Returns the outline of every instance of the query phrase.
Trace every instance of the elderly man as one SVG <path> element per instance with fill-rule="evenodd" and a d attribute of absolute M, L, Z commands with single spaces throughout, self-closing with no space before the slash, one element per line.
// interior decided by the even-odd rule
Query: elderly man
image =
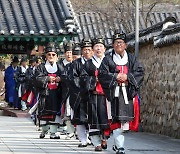
<path fill-rule="evenodd" d="M 144 73 L 144 69 L 136 59 L 134 55 L 126 51 L 126 34 L 120 31 L 116 31 L 113 37 L 113 49 L 111 53 L 106 56 L 103 60 L 99 69 L 99 73 L 98 78 L 101 84 L 105 94 L 107 98 L 111 103 L 111 113 L 112 119 L 109 132 L 113 131 L 114 141 L 115 145 L 113 149 L 116 151 L 116 154 L 125 154 L 124 145 L 124 137 L 122 134 L 123 128 L 127 122 L 132 121 L 134 117 L 133 99 L 137 94 L 139 90 L 141 84 L 143 80 Z M 106 131 L 106 135 L 108 135 L 108 131 Z"/>
<path fill-rule="evenodd" d="M 82 53 L 82 57 L 77 59 L 73 61 L 71 65 L 69 74 L 70 78 L 70 104 L 74 112 L 73 118 L 72 119 L 72 123 L 76 125 L 76 129 L 78 137 L 80 141 L 80 145 L 79 143 L 78 147 L 86 147 L 90 142 L 88 138 L 87 124 L 87 106 L 88 96 L 87 98 L 88 93 L 81 95 L 81 90 L 82 92 L 85 86 L 82 84 L 81 79 L 81 74 L 86 61 L 90 59 L 92 56 L 93 55 L 92 46 L 91 40 L 87 40 L 83 39 L 81 42 L 81 46 L 80 51 Z"/>
<path fill-rule="evenodd" d="M 108 129 L 109 127 L 107 110 L 106 105 L 106 101 L 104 93 L 102 88 L 101 85 L 98 80 L 98 76 L 99 68 L 103 59 L 105 56 L 104 54 L 106 49 L 104 44 L 105 44 L 103 39 L 101 38 L 96 38 L 92 40 L 92 45 L 94 54 L 91 59 L 86 62 L 85 64 L 84 71 L 84 75 L 82 72 L 82 78 L 84 77 L 85 82 L 86 80 L 86 87 L 90 95 L 89 97 L 88 104 L 88 122 L 90 126 L 89 133 L 92 142 L 95 147 L 95 151 L 102 151 L 102 149 L 106 149 L 107 147 L 106 141 L 104 139 L 104 130 Z"/>
<path fill-rule="evenodd" d="M 45 49 L 45 53 L 46 61 L 38 66 L 35 72 L 35 85 L 39 93 L 39 102 L 38 106 L 39 116 L 38 116 L 41 122 L 42 130 L 41 135 L 40 133 L 40 138 L 44 138 L 50 127 L 50 139 L 58 139 L 61 137 L 56 134 L 58 125 L 57 121 L 59 116 L 57 116 L 57 114 L 59 110 L 61 105 L 60 100 L 60 93 L 59 95 L 60 89 L 60 80 L 61 82 L 60 73 L 60 69 L 58 65 L 57 64 L 57 51 L 56 47 L 54 43 L 49 43 Z"/>

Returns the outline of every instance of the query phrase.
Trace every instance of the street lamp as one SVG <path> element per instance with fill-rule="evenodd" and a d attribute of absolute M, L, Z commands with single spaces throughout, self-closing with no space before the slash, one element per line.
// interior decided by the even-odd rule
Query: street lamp
<path fill-rule="evenodd" d="M 136 58 L 138 58 L 139 52 L 139 0 L 136 0 L 136 1 L 135 5 L 136 3 L 135 8 L 135 54 Z"/>

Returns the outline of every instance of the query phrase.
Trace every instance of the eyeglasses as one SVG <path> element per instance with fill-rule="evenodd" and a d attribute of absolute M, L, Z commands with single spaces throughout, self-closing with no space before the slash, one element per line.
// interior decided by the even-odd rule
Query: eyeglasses
<path fill-rule="evenodd" d="M 50 56 L 54 56 L 53 57 L 57 55 L 55 54 L 50 54 L 50 53 L 46 55 Z"/>
<path fill-rule="evenodd" d="M 122 41 L 115 41 L 114 44 L 117 45 L 122 45 L 126 42 Z"/>

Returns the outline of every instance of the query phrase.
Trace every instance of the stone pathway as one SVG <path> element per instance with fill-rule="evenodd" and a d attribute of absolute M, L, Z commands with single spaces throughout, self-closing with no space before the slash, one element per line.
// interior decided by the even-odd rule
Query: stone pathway
<path fill-rule="evenodd" d="M 30 118 L 18 118 L 14 117 L 0 116 L 0 154 L 36 154 L 34 153 L 41 154 L 49 153 L 51 154 L 55 153 L 62 154 L 91 154 L 95 153 L 108 154 L 114 153 L 111 148 L 113 143 L 111 137 L 108 141 L 108 150 L 101 152 L 94 152 L 93 146 L 89 146 L 85 148 L 78 148 L 79 141 L 75 139 L 69 140 L 65 140 L 65 136 L 61 135 L 61 140 L 50 140 L 48 134 L 45 139 L 39 139 L 39 131 L 36 130 L 39 129 L 35 126 Z M 126 147 L 126 154 L 180 154 L 180 140 L 162 136 L 145 133 L 125 133 L 126 139 L 125 143 Z"/>

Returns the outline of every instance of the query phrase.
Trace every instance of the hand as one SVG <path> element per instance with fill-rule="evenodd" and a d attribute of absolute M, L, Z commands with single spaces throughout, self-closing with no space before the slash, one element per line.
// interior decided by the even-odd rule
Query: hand
<path fill-rule="evenodd" d="M 62 79 L 58 76 L 55 78 L 55 82 L 60 82 L 61 80 Z"/>
<path fill-rule="evenodd" d="M 122 73 L 119 73 L 117 76 L 117 81 L 123 83 L 121 82 L 125 82 L 127 79 L 127 75 Z"/>
<path fill-rule="evenodd" d="M 49 82 L 51 83 L 55 82 L 55 80 L 56 78 L 52 76 L 49 76 Z"/>

